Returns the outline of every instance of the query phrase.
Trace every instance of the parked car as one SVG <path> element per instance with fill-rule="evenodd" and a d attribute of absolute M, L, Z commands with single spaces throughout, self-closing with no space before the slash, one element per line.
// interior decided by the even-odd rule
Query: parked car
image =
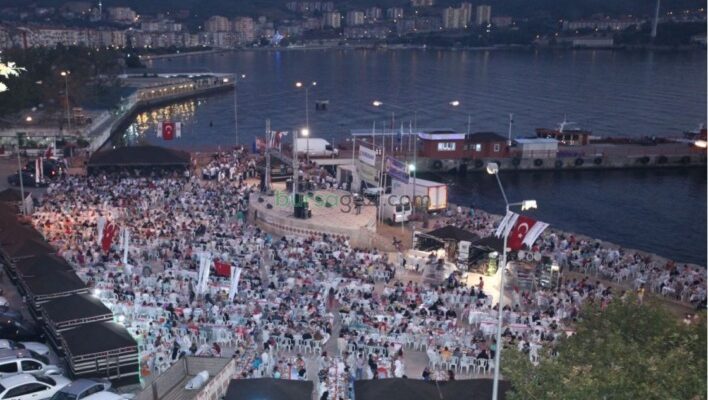
<path fill-rule="evenodd" d="M 104 392 L 111 388 L 111 382 L 106 380 L 82 379 L 78 379 L 64 387 L 52 396 L 52 400 L 78 400 L 95 399 L 99 393 L 108 393 L 119 397 L 121 396 L 108 392 Z"/>
<path fill-rule="evenodd" d="M 4 305 L 0 306 L 0 319 L 10 319 L 19 321 L 23 321 L 25 319 L 24 318 L 21 312 L 16 310 L 11 309 L 8 305 Z"/>
<path fill-rule="evenodd" d="M 30 350 L 44 357 L 48 357 L 50 352 L 49 347 L 43 343 L 35 342 L 18 342 L 13 340 L 5 339 L 0 339 L 0 349 L 5 349 L 20 350 L 25 349 Z"/>
<path fill-rule="evenodd" d="M 40 355 L 30 350 L 24 349 L 20 350 L 4 349 L 0 349 L 0 378 L 11 375 L 29 373 L 37 376 L 52 374 L 59 374 L 62 372 L 60 368 L 54 365 L 49 364 L 48 358 Z"/>
<path fill-rule="evenodd" d="M 83 398 L 82 400 L 127 400 L 132 399 L 131 394 L 117 394 L 112 392 L 106 391 L 103 391 L 96 393 Z"/>
<path fill-rule="evenodd" d="M 41 400 L 50 398 L 58 391 L 71 382 L 69 379 L 60 375 L 50 376 L 35 376 L 28 374 L 20 374 L 0 379 L 0 397 L 4 400 Z"/>
<path fill-rule="evenodd" d="M 36 182 L 34 173 L 31 173 L 27 171 L 22 171 L 22 182 L 23 186 L 28 187 L 46 187 L 49 185 L 44 181 Z M 11 175 L 7 178 L 8 184 L 15 186 L 20 186 L 20 173 L 16 173 Z"/>
<path fill-rule="evenodd" d="M 18 341 L 43 341 L 44 336 L 34 324 L 20 319 L 10 318 L 0 319 L 0 338 Z"/>
<path fill-rule="evenodd" d="M 52 179 L 61 176 L 65 172 L 65 168 L 63 163 L 53 159 L 43 159 L 42 163 L 43 165 L 43 173 L 45 178 Z M 24 168 L 25 172 L 34 173 L 35 171 L 35 163 L 33 159 L 32 161 L 28 161 Z"/>

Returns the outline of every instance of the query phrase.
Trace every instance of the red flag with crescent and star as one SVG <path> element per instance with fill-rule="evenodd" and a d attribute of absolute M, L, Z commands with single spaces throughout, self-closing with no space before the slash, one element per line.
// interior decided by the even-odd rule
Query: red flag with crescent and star
<path fill-rule="evenodd" d="M 108 252 L 110 248 L 113 241 L 114 237 L 118 230 L 117 226 L 110 222 L 105 225 L 101 242 L 102 251 Z"/>
<path fill-rule="evenodd" d="M 532 228 L 533 228 L 537 221 L 531 218 L 521 215 L 519 215 L 513 227 L 509 233 L 507 245 L 512 251 L 522 249 L 526 236 Z"/>
<path fill-rule="evenodd" d="M 162 127 L 162 136 L 164 140 L 173 140 L 175 136 L 175 123 L 171 122 L 163 122 Z"/>

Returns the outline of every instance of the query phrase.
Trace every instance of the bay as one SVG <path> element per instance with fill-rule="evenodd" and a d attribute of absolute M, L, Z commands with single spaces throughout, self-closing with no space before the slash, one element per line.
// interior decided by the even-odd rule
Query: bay
<path fill-rule="evenodd" d="M 414 124 L 421 128 L 449 128 L 466 131 L 469 118 L 472 131 L 495 131 L 506 135 L 509 113 L 514 113 L 513 136 L 530 136 L 537 127 L 553 127 L 565 117 L 601 136 L 678 136 L 706 121 L 706 51 L 678 52 L 630 52 L 599 50 L 551 51 L 353 50 L 246 51 L 178 57 L 153 61 L 147 66 L 165 70 L 225 72 L 247 75 L 238 85 L 239 136 L 234 131 L 234 93 L 228 93 L 186 101 L 142 113 L 117 142 L 145 141 L 190 150 L 209 149 L 241 143 L 250 146 L 256 136 L 263 136 L 266 118 L 274 130 L 296 130 L 305 126 L 305 92 L 295 88 L 295 82 L 318 82 L 309 92 L 309 122 L 311 135 L 346 145 L 349 129 L 389 126 L 393 117 L 395 126 Z M 538 217 L 562 229 L 663 255 L 680 261 L 706 264 L 706 173 L 704 169 L 676 169 L 670 170 L 502 173 L 510 199 L 535 198 L 539 203 Z M 465 177 L 437 177 L 451 184 L 450 200 L 466 205 L 473 204 L 491 211 L 500 211 L 498 187 L 486 176 L 471 173 Z M 156 121 L 167 118 L 183 122 L 183 138 L 167 143 L 155 138 Z M 328 111 L 315 111 L 316 100 L 330 100 Z M 381 107 L 371 106 L 374 99 L 383 102 Z M 455 99 L 461 103 L 457 108 L 448 104 Z"/>

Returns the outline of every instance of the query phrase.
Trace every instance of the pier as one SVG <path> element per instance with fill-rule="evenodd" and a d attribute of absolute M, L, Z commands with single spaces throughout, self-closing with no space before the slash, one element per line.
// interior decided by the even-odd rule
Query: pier
<path fill-rule="evenodd" d="M 492 132 L 459 133 L 449 129 L 423 129 L 416 132 L 377 132 L 369 130 L 351 130 L 352 147 L 340 151 L 339 158 L 354 163 L 358 157 L 360 145 L 409 163 L 415 161 L 417 172 L 461 172 L 483 170 L 487 163 L 496 162 L 502 170 L 571 170 L 637 168 L 660 168 L 706 166 L 706 149 L 699 140 L 675 139 L 662 139 L 652 142 L 633 140 L 605 140 L 579 145 L 566 145 L 554 139 L 528 138 L 508 138 Z M 328 165 L 333 163 L 328 159 L 316 159 L 318 165 Z"/>

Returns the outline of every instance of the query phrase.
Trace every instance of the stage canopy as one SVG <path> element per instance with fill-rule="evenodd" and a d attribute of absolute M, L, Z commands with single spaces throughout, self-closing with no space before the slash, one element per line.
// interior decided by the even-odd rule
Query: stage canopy
<path fill-rule="evenodd" d="M 223 400 L 246 400 L 257 399 L 280 400 L 311 400 L 313 391 L 313 383 L 309 381 L 298 381 L 282 379 L 262 378 L 258 379 L 241 379 L 231 380 Z"/>
<path fill-rule="evenodd" d="M 171 168 L 178 167 L 185 168 L 189 166 L 191 158 L 190 154 L 186 152 L 162 147 L 144 145 L 146 146 L 121 147 L 114 149 L 96 152 L 90 158 L 87 164 L 88 169 L 105 168 L 133 168 L 156 167 L 166 167 Z"/>
<path fill-rule="evenodd" d="M 435 382 L 414 379 L 395 378 L 391 379 L 366 380 L 356 381 L 354 387 L 356 400 L 427 400 L 436 399 L 455 400 L 488 399 L 492 398 L 492 389 L 493 383 L 492 379 L 477 379 Z M 499 399 L 503 400 L 510 386 L 506 381 L 499 381 Z"/>
<path fill-rule="evenodd" d="M 467 241 L 472 243 L 479 240 L 479 236 L 473 233 L 463 229 L 451 225 L 446 226 L 426 233 L 426 234 L 444 240 L 453 240 L 457 242 L 462 241 Z"/>

